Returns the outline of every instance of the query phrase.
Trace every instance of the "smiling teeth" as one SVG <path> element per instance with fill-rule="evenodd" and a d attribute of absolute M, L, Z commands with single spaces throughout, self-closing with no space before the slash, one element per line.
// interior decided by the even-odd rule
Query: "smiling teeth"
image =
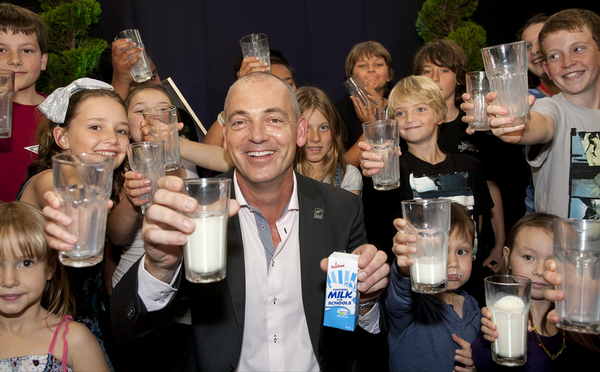
<path fill-rule="evenodd" d="M 543 61 L 543 58 L 538 58 L 534 60 L 533 59 L 533 64 L 537 64 Z"/>
<path fill-rule="evenodd" d="M 256 152 L 248 152 L 246 153 L 248 156 L 255 157 L 265 156 L 270 155 L 274 153 L 274 151 L 258 151 Z"/>
<path fill-rule="evenodd" d="M 101 155 L 111 157 L 116 156 L 116 152 L 112 151 L 96 151 L 96 153 Z"/>
<path fill-rule="evenodd" d="M 581 72 L 574 72 L 567 74 L 563 77 L 568 78 L 572 78 L 580 76 L 583 73 Z"/>

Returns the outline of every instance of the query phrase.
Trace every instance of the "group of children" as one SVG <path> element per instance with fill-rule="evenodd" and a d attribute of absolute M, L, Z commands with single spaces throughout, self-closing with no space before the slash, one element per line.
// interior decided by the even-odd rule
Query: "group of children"
<path fill-rule="evenodd" d="M 545 370 L 567 365 L 572 356 L 589 356 L 579 346 L 545 319 L 554 304 L 543 296 L 550 285 L 542 276 L 545 261 L 552 257 L 552 219 L 557 216 L 533 212 L 515 223 L 505 242 L 501 193 L 494 179 L 484 172 L 487 134 L 466 137 L 466 118 L 458 101 L 463 92 L 466 57 L 455 43 L 445 40 L 424 45 L 415 58 L 415 75 L 400 80 L 385 98 L 393 73 L 391 56 L 380 43 L 368 42 L 355 45 L 346 62 L 346 75 L 362 74 L 368 93 L 380 107 L 386 106 L 390 116 L 398 121 L 404 145 L 401 157 L 401 187 L 391 191 L 374 191 L 368 178 L 382 168 L 381 157 L 371 152 L 358 129 L 363 122 L 375 120 L 375 111 L 351 97 L 335 105 L 321 89 L 303 86 L 296 91 L 302 115 L 307 118 L 307 143 L 296 151 L 296 170 L 301 174 L 352 192 L 363 198 L 368 241 L 387 252 L 392 269 L 389 288 L 381 299 L 388 327 L 389 368 L 393 370 L 493 370 L 489 343 L 497 336 L 490 312 L 483 307 L 484 254 L 476 255 L 486 237 L 485 222 L 490 223 L 495 237 L 488 247 L 502 272 L 529 277 L 533 282 L 527 370 Z M 16 77 L 15 105 L 38 106 L 45 118 L 15 113 L 14 120 L 23 131 L 37 130 L 37 152 L 37 157 L 27 168 L 26 178 L 20 181 L 19 201 L 0 205 L 0 370 L 108 370 L 113 368 L 102 347 L 87 328 L 72 320 L 71 315 L 81 315 L 75 305 L 88 301 L 73 297 L 73 287 L 82 284 L 57 261 L 57 249 L 70 249 L 76 238 L 57 227 L 71 223 L 60 211 L 52 187 L 51 157 L 61 152 L 96 153 L 114 158 L 113 192 L 107 226 L 108 238 L 104 264 L 104 283 L 108 294 L 132 264 L 143 255 L 141 206 L 147 201 L 138 198 L 151 191 L 150 180 L 128 169 L 125 145 L 146 139 L 142 110 L 174 103 L 168 93 L 156 81 L 124 89 L 120 80 L 128 68 L 115 69 L 114 86 L 91 79 L 80 79 L 52 93 L 43 104 L 44 97 L 35 92 L 35 80 L 45 68 L 47 39 L 39 16 L 10 4 L 1 4 L 0 55 L 9 66 L 22 68 Z M 589 195 L 575 195 L 566 202 L 563 194 L 549 194 L 548 164 L 562 163 L 555 175 L 572 184 L 589 177 L 589 171 L 562 158 L 572 156 L 556 140 L 571 144 L 576 139 L 591 147 L 595 121 L 600 117 L 597 99 L 600 87 L 599 16 L 587 11 L 564 11 L 557 17 L 571 26 L 555 26 L 540 34 L 544 76 L 540 74 L 540 89 L 549 94 L 556 93 L 549 80 L 563 93 L 548 103 L 544 100 L 533 107 L 532 123 L 510 129 L 499 127 L 511 118 L 493 118 L 494 134 L 506 142 L 526 144 L 536 183 L 536 206 L 566 218 L 566 204 L 572 217 L 594 217 L 594 199 Z M 437 295 L 420 295 L 410 291 L 409 268 L 414 238 L 405 233 L 399 202 L 410 198 L 452 198 L 452 217 L 448 251 L 448 291 Z M 219 172 L 227 171 L 232 164 L 221 146 L 181 140 L 181 156 L 195 164 Z M 252 58 L 242 60 L 237 76 L 266 68 Z M 101 287 L 97 269 L 84 281 L 95 288 L 85 290 L 87 297 L 96 297 Z M 130 65 L 123 45 L 113 44 L 114 59 Z M 286 60 L 274 73 L 294 79 Z M 537 41 L 528 25 L 521 34 L 533 46 Z M 593 150 L 583 147 L 590 167 L 596 166 Z M 530 56 L 530 70 L 537 76 L 539 61 Z M 98 339 L 103 339 L 95 318 L 90 327 Z M 30 140 L 30 134 L 14 131 L 15 140 Z M 503 108 L 490 106 L 490 114 L 504 114 Z M 567 125 L 577 116 L 575 136 Z M 16 195 L 19 187 L 3 189 Z M 183 335 L 188 331 L 185 327 L 174 334 Z M 7 20 L 22 17 L 16 24 Z M 543 149 L 532 145 L 545 142 Z M 186 177 L 180 169 L 174 175 Z M 548 207 L 560 202 L 560 208 Z M 183 316 L 182 324 L 191 324 Z"/>

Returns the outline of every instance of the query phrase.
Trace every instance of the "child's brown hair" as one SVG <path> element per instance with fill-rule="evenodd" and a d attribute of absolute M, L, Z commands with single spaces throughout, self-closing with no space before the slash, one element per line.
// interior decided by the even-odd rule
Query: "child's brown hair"
<path fill-rule="evenodd" d="M 546 51 L 544 49 L 544 41 L 549 35 L 560 31 L 579 32 L 589 31 L 593 39 L 596 43 L 596 47 L 600 50 L 600 16 L 590 10 L 578 9 L 567 9 L 554 14 L 548 18 L 539 34 L 540 49 L 545 60 L 547 59 Z"/>
<path fill-rule="evenodd" d="M 8 3 L 0 4 L 0 31 L 6 33 L 10 33 L 14 34 L 21 33 L 25 35 L 30 35 L 35 34 L 42 55 L 47 53 L 48 49 L 48 37 L 46 25 L 41 17 L 36 13 L 27 9 Z"/>

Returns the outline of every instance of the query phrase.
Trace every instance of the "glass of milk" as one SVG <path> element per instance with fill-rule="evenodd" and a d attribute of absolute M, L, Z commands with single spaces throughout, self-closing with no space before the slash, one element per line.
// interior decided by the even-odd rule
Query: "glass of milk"
<path fill-rule="evenodd" d="M 562 275 L 563 283 L 556 288 L 565 292 L 565 300 L 556 302 L 556 313 L 561 318 L 557 326 L 566 331 L 593 334 L 599 334 L 600 330 L 600 221 L 596 220 L 566 219 L 554 219 L 554 257 L 558 273 Z"/>
<path fill-rule="evenodd" d="M 411 287 L 414 292 L 421 293 L 438 293 L 446 291 L 447 271 L 448 237 L 450 229 L 451 201 L 446 199 L 420 199 L 401 201 L 403 217 L 407 222 L 405 232 L 416 236 L 416 243 L 412 243 L 417 249 L 417 253 L 408 256 L 415 262 L 410 268 L 411 282 Z"/>
<path fill-rule="evenodd" d="M 188 241 L 184 246 L 183 253 L 186 279 L 194 283 L 207 283 L 219 281 L 226 277 L 226 244 L 228 213 L 231 180 L 220 178 L 201 178 L 197 179 L 185 179 L 183 192 L 198 201 L 197 211 L 185 215 L 194 220 L 196 225 L 194 232 L 188 236 Z"/>
<path fill-rule="evenodd" d="M 497 327 L 498 337 L 492 344 L 492 360 L 500 365 L 513 366 L 521 366 L 527 361 L 527 329 L 531 295 L 531 280 L 527 277 L 511 275 L 494 275 L 484 279 L 485 284 L 486 306 L 492 313 L 492 320 Z"/>

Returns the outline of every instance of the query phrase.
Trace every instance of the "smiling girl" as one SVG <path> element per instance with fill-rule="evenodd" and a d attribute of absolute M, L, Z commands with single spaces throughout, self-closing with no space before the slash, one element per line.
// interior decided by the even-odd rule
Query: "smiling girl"
<path fill-rule="evenodd" d="M 0 371 L 48 371 L 53 372 L 78 370 L 93 371 L 108 371 L 109 369 L 100 346 L 88 329 L 73 320 L 69 313 L 74 310 L 68 277 L 64 267 L 58 262 L 58 251 L 49 248 L 44 239 L 44 217 L 38 208 L 22 202 L 0 203 Z"/>
<path fill-rule="evenodd" d="M 341 121 L 335 108 L 326 93 L 315 87 L 302 87 L 296 91 L 301 113 L 307 120 L 307 140 L 304 146 L 298 149 L 296 153 L 296 170 L 301 174 L 322 182 L 328 183 L 359 195 L 362 189 L 362 177 L 357 168 L 350 164 L 346 164 L 341 136 L 342 132 Z"/>
<path fill-rule="evenodd" d="M 123 100 L 112 89 L 111 85 L 92 79 L 82 78 L 75 81 L 64 88 L 58 88 L 37 108 L 47 117 L 38 128 L 38 159 L 28 167 L 26 181 L 17 199 L 42 208 L 49 204 L 43 194 L 53 189 L 52 156 L 63 152 L 100 154 L 114 159 L 114 170 L 113 193 L 111 199 L 115 200 L 123 183 L 124 169 L 123 165 L 126 155 L 126 146 L 129 142 L 129 126 Z"/>

